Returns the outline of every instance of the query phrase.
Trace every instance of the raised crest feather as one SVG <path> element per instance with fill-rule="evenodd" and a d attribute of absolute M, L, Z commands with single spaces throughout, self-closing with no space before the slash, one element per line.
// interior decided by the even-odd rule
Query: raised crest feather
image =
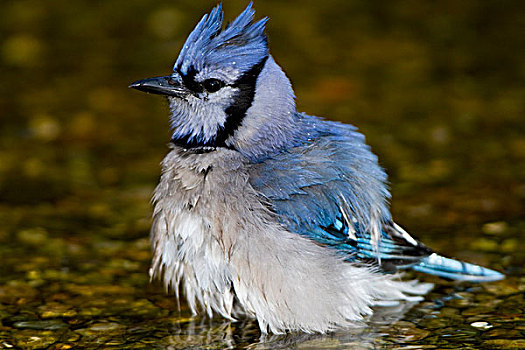
<path fill-rule="evenodd" d="M 251 1 L 246 9 L 232 22 L 222 29 L 223 19 L 222 5 L 218 4 L 209 14 L 205 14 L 188 37 L 174 66 L 174 70 L 184 75 L 193 70 L 200 72 L 206 69 L 213 69 L 217 67 L 228 67 L 241 73 L 249 70 L 252 66 L 268 56 L 267 38 L 264 32 L 267 17 L 253 23 L 254 12 Z"/>

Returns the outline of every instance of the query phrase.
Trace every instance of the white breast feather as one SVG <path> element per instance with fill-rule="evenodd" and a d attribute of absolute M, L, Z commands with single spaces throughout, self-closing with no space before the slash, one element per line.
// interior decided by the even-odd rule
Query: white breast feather
<path fill-rule="evenodd" d="M 247 165 L 234 151 L 222 150 L 200 155 L 189 155 L 174 149 L 164 160 L 164 172 L 154 195 L 155 206 L 152 240 L 154 248 L 153 275 L 162 275 L 166 286 L 177 290 L 180 283 L 191 308 L 195 314 L 201 309 L 211 315 L 213 311 L 232 319 L 238 313 L 256 317 L 263 332 L 281 333 L 289 329 L 298 329 L 307 332 L 324 332 L 343 326 L 355 325 L 372 312 L 370 306 L 395 300 L 415 300 L 409 294 L 425 294 L 431 285 L 399 281 L 397 276 L 385 276 L 361 266 L 357 267 L 343 260 L 336 253 L 284 228 L 248 183 Z"/>

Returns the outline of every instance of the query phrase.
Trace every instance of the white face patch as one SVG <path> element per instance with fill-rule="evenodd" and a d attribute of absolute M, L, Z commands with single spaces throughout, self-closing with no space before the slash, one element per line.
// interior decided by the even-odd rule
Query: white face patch
<path fill-rule="evenodd" d="M 261 61 L 252 66 L 249 70 L 243 71 L 230 67 L 219 69 L 213 65 L 196 68 L 192 68 L 186 75 L 181 77 L 184 85 L 188 93 L 178 101 L 175 97 L 170 99 L 170 106 L 172 113 L 172 126 L 174 130 L 172 142 L 185 148 L 189 148 L 206 146 L 213 147 L 231 145 L 231 139 L 243 120 L 254 99 L 257 79 L 268 57 L 264 57 Z"/>
<path fill-rule="evenodd" d="M 219 90 L 215 92 L 203 92 L 204 98 L 208 103 L 223 107 L 223 111 L 224 110 L 229 107 L 232 101 L 234 96 L 239 92 L 239 89 L 226 85 Z"/>
<path fill-rule="evenodd" d="M 171 125 L 174 132 L 173 137 L 177 139 L 187 138 L 189 140 L 204 144 L 215 139 L 220 128 L 223 128 L 227 118 L 226 110 L 230 105 L 234 96 L 238 93 L 239 89 L 228 86 L 224 86 L 220 90 L 211 93 L 204 91 L 195 96 L 189 94 L 186 99 L 182 99 L 173 97 L 169 97 L 169 105 L 172 113 L 171 120 Z"/>

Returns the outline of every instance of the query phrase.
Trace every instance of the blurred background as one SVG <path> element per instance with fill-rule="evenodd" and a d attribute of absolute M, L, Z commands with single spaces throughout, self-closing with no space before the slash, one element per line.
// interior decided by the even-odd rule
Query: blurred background
<path fill-rule="evenodd" d="M 10 0 L 0 2 L 0 261 L 0 346 L 67 348 L 84 342 L 126 347 L 173 345 L 180 338 L 160 341 L 176 332 L 185 335 L 202 333 L 180 326 L 190 318 L 183 304 L 179 314 L 174 297 L 166 297 L 160 285 L 149 283 L 148 270 L 150 256 L 148 234 L 151 213 L 150 196 L 157 182 L 170 135 L 166 100 L 158 96 L 148 95 L 126 88 L 135 80 L 169 73 L 185 39 L 202 15 L 216 5 L 214 1 L 62 0 Z M 514 322 L 523 321 L 525 207 L 525 4 L 519 0 L 421 2 L 417 1 L 270 1 L 255 1 L 256 17 L 270 16 L 267 28 L 272 55 L 288 74 L 296 90 L 298 110 L 357 125 L 390 175 L 393 215 L 399 223 L 430 246 L 446 254 L 500 270 L 511 276 L 505 281 L 477 288 L 476 293 L 460 290 L 467 306 L 492 305 L 491 309 L 470 313 L 491 315 L 494 327 L 486 337 L 466 319 L 460 306 L 444 305 L 457 312 L 433 315 L 444 324 L 433 328 L 425 323 L 425 303 L 409 315 L 411 331 L 464 326 L 469 343 L 515 341 L 524 336 Z M 427 306 L 457 292 L 455 286 L 440 280 Z M 246 5 L 247 1 L 224 1 L 225 20 L 232 20 Z M 251 333 L 239 338 L 248 345 L 257 337 L 257 325 L 248 325 Z M 414 338 L 422 344 L 433 341 L 428 334 Z M 205 324 L 203 332 L 208 335 L 214 328 Z M 512 308 L 514 318 L 506 318 Z"/>

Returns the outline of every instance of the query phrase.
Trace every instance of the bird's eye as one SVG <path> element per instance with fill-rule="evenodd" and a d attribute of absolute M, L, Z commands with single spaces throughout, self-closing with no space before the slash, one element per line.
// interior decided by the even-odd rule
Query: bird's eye
<path fill-rule="evenodd" d="M 223 82 L 220 80 L 211 78 L 206 80 L 202 83 L 203 87 L 209 92 L 215 92 L 222 88 L 224 86 L 224 82 Z"/>

